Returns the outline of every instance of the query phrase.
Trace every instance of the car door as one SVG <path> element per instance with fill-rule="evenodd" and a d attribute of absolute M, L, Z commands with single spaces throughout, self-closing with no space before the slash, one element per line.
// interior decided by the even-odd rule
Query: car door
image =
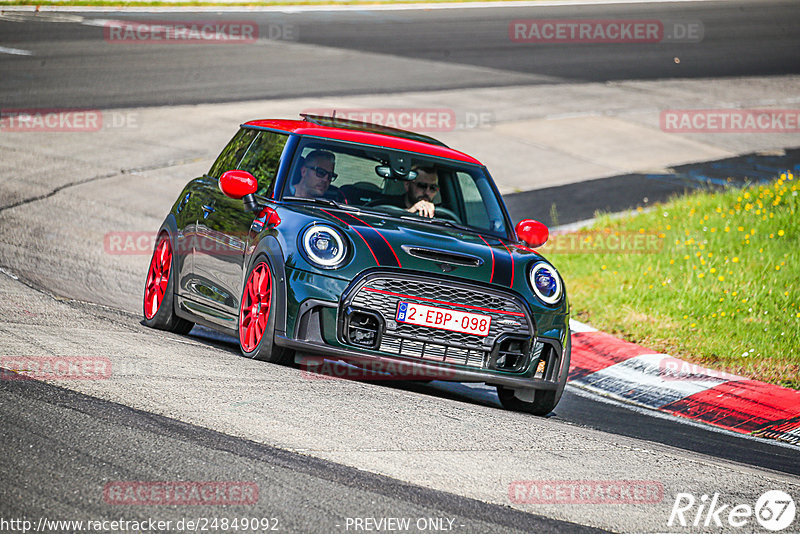
<path fill-rule="evenodd" d="M 187 256 L 181 275 L 183 294 L 189 300 L 185 303 L 192 311 L 224 326 L 230 326 L 228 318 L 222 314 L 225 297 L 216 293 L 219 286 L 213 268 L 209 269 L 205 262 L 196 263 L 198 248 L 208 249 L 215 242 L 207 223 L 208 216 L 214 212 L 217 203 L 216 186 L 219 176 L 225 171 L 236 167 L 258 134 L 257 130 L 241 128 L 224 148 L 207 174 L 193 181 L 189 189 L 182 215 L 183 228 L 181 237 Z M 196 303 L 203 303 L 200 308 Z"/>
<path fill-rule="evenodd" d="M 175 206 L 175 212 L 177 231 L 175 237 L 174 250 L 175 265 L 177 269 L 178 277 L 177 293 L 182 297 L 191 296 L 193 289 L 193 249 L 195 241 L 197 222 L 201 215 L 201 206 L 205 203 L 202 197 L 204 178 L 198 178 L 190 182 L 184 189 Z"/>
<path fill-rule="evenodd" d="M 194 248 L 193 267 L 197 284 L 196 291 L 200 300 L 222 313 L 214 321 L 235 329 L 235 319 L 238 315 L 243 278 L 244 258 L 249 239 L 250 228 L 256 214 L 245 210 L 242 200 L 231 199 L 222 193 L 218 185 L 218 178 L 224 171 L 236 169 L 248 171 L 258 180 L 259 186 L 257 194 L 264 196 L 270 191 L 274 184 L 282 152 L 289 135 L 273 132 L 252 130 L 257 132 L 235 165 L 228 164 L 229 168 L 214 169 L 214 176 L 208 176 L 203 186 L 204 203 L 201 207 L 201 217 L 197 223 L 197 242 Z"/>

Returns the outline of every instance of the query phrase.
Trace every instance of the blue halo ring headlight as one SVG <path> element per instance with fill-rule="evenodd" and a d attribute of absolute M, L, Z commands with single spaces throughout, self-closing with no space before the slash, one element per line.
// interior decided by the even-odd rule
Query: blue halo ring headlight
<path fill-rule="evenodd" d="M 563 293 L 561 280 L 555 268 L 546 263 L 536 263 L 530 271 L 529 277 L 530 283 L 537 297 L 543 302 L 550 305 L 556 304 L 561 298 Z"/>
<path fill-rule="evenodd" d="M 315 224 L 306 229 L 303 233 L 301 239 L 304 251 L 309 260 L 316 265 L 322 268 L 331 269 L 335 268 L 342 264 L 346 256 L 347 250 L 344 240 L 337 231 L 327 225 Z"/>

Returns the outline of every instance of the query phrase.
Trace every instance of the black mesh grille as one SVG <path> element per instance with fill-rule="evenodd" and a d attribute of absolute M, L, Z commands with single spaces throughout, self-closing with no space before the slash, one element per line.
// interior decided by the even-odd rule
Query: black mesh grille
<path fill-rule="evenodd" d="M 516 299 L 445 281 L 432 280 L 428 281 L 413 277 L 401 278 L 386 275 L 370 277 L 347 301 L 347 305 L 380 313 L 384 320 L 385 326 L 379 350 L 389 353 L 481 368 L 486 367 L 495 340 L 503 334 L 515 334 L 530 337 L 533 333 L 523 309 Z M 420 304 L 491 316 L 490 333 L 485 337 L 403 323 L 395 322 L 398 301 Z"/>

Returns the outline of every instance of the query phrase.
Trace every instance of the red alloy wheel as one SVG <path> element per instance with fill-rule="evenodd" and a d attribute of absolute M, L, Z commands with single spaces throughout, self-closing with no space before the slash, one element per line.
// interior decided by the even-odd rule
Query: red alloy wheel
<path fill-rule="evenodd" d="M 270 270 L 266 263 L 260 263 L 253 270 L 247 280 L 242 301 L 239 320 L 239 336 L 241 345 L 245 352 L 249 353 L 256 350 L 267 327 L 270 312 L 272 283 Z"/>
<path fill-rule="evenodd" d="M 157 313 L 164 298 L 169 281 L 172 253 L 169 238 L 163 237 L 157 246 L 152 258 L 148 273 L 145 289 L 145 302 L 144 311 L 147 319 L 152 319 Z"/>

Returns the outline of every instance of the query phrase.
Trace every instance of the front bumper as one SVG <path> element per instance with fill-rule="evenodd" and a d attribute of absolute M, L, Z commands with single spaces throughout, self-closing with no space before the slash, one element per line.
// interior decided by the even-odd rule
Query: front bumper
<path fill-rule="evenodd" d="M 292 339 L 282 336 L 276 336 L 275 341 L 277 345 L 295 350 L 299 357 L 308 356 L 319 356 L 331 359 L 338 359 L 348 362 L 354 362 L 358 365 L 363 365 L 365 361 L 375 362 L 385 369 L 396 367 L 400 363 L 411 368 L 416 376 L 442 377 L 444 373 L 449 381 L 486 383 L 492 385 L 498 385 L 514 389 L 557 390 L 559 382 L 546 379 L 490 374 L 486 372 L 449 367 L 446 373 L 442 372 L 442 365 L 419 360 L 415 361 L 403 358 L 379 355 L 302 340 Z"/>
<path fill-rule="evenodd" d="M 436 275 L 371 269 L 352 281 L 337 281 L 316 275 L 312 285 L 308 279 L 298 280 L 290 294 L 300 298 L 288 315 L 293 318 L 286 333 L 279 333 L 275 339 L 276 344 L 296 351 L 305 361 L 342 360 L 356 366 L 374 370 L 401 369 L 402 380 L 442 380 L 462 382 L 482 382 L 514 389 L 557 390 L 563 377 L 563 362 L 569 362 L 568 319 L 565 313 L 542 313 L 516 294 L 506 289 L 440 277 L 436 282 Z M 393 324 L 392 317 L 398 299 L 416 299 L 435 300 L 437 306 L 457 308 L 470 304 L 479 304 L 494 318 L 490 335 L 483 339 L 419 327 L 407 328 L 403 325 Z M 350 320 L 354 310 L 377 315 L 378 332 L 369 343 L 358 343 Z M 432 294 L 431 280 L 451 294 L 451 302 L 441 302 L 446 296 Z M 502 326 L 503 313 L 513 312 L 513 326 Z M 508 357 L 509 348 L 520 351 L 521 356 L 515 359 Z M 383 284 L 406 283 L 406 288 L 390 287 Z M 487 309 L 503 306 L 504 312 Z M 479 297 L 489 301 L 475 303 Z M 516 363 L 502 365 L 503 361 Z"/>

